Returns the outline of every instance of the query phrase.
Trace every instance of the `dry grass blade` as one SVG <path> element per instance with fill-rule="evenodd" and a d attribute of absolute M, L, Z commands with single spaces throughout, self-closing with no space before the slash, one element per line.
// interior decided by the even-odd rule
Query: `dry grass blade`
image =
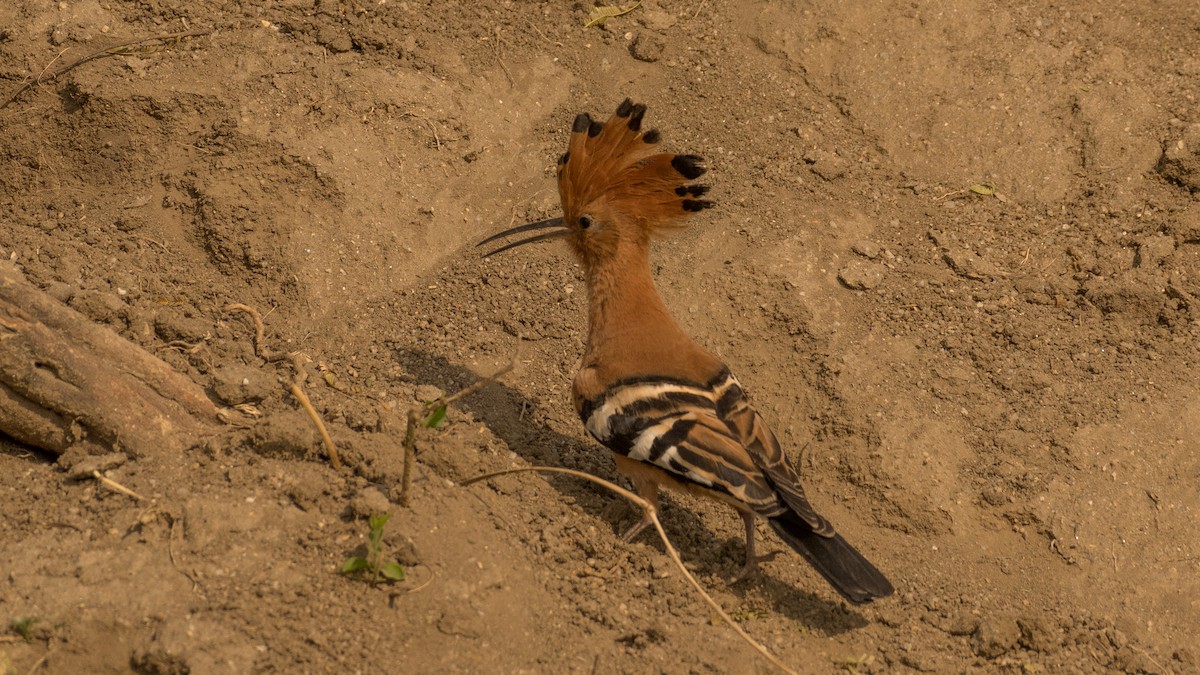
<path fill-rule="evenodd" d="M 657 516 L 656 509 L 647 501 L 635 494 L 611 482 L 588 473 L 566 468 L 534 466 L 511 469 L 486 474 L 463 481 L 461 485 L 466 486 L 502 475 L 524 472 L 537 472 L 560 473 L 582 478 L 602 486 L 627 499 L 642 508 L 653 523 L 669 555 L 683 575 L 704 599 L 731 628 L 766 659 L 783 672 L 793 674 L 797 672 L 785 664 L 741 628 L 704 589 L 685 567 L 678 553 L 669 540 Z"/>

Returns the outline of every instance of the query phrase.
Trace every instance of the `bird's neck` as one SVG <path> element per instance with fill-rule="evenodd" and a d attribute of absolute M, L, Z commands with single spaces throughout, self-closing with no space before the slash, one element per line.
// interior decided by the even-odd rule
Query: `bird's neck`
<path fill-rule="evenodd" d="M 683 332 L 662 301 L 651 276 L 648 247 L 622 243 L 613 254 L 585 266 L 589 300 L 589 330 L 582 368 L 596 368 L 600 380 L 611 381 L 625 377 L 644 375 L 705 378 L 721 363 L 696 344 Z"/>

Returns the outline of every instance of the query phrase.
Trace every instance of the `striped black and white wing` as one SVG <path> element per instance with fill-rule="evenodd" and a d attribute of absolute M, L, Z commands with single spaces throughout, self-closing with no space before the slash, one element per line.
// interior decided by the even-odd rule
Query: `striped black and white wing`
<path fill-rule="evenodd" d="M 681 479 L 734 497 L 767 519 L 792 510 L 819 533 L 833 532 L 832 527 L 808 505 L 798 480 L 773 435 L 749 405 L 737 379 L 726 368 L 706 384 L 650 377 L 617 381 L 595 399 L 584 403 L 579 414 L 590 434 L 616 453 L 656 466 Z"/>
<path fill-rule="evenodd" d="M 717 413 L 734 435 L 740 439 L 748 454 L 773 486 L 781 500 L 819 535 L 829 538 L 835 534 L 833 526 L 815 511 L 805 495 L 798 474 L 788 461 L 779 442 L 762 417 L 751 405 L 743 389 L 731 374 L 729 380 L 717 401 Z"/>

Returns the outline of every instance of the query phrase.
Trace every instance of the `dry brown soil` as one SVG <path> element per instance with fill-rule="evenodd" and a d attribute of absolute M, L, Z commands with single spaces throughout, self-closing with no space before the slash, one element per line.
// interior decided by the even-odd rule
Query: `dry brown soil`
<path fill-rule="evenodd" d="M 263 417 L 177 456 L 56 457 L 0 442 L 0 672 L 575 672 L 770 672 L 770 667 L 712 615 L 649 536 L 627 546 L 615 535 L 638 515 L 606 492 L 571 479 L 524 474 L 464 488 L 457 481 L 490 470 L 544 463 L 615 476 L 610 456 L 585 436 L 568 403 L 569 382 L 582 347 L 585 296 L 579 271 L 561 246 L 540 245 L 483 261 L 472 243 L 505 226 L 556 214 L 553 167 L 576 111 L 607 114 L 626 95 L 646 102 L 668 148 L 706 156 L 717 206 L 656 248 L 655 271 L 662 293 L 688 331 L 731 364 L 800 465 L 813 501 L 896 582 L 896 596 L 863 608 L 845 605 L 795 554 L 782 554 L 747 582 L 728 584 L 742 557 L 740 522 L 728 509 L 682 497 L 667 499 L 663 520 L 689 566 L 746 629 L 801 672 L 1198 672 L 1200 664 L 1200 204 L 1200 2 L 1138 2 L 649 0 L 603 27 L 585 28 L 587 3 L 496 0 L 24 1 L 0 5 L 0 97 L 95 50 L 140 37 L 211 28 L 210 36 L 99 58 L 30 88 L 0 110 L 0 252 L 58 298 L 165 359 L 229 405 L 250 403 Z M 514 372 L 452 410 L 443 428 L 421 432 L 411 508 L 398 506 L 404 410 L 500 368 L 515 351 L 524 336 Z M 311 425 L 281 384 L 292 368 L 255 357 L 249 324 L 222 308 L 237 301 L 264 312 L 269 346 L 310 356 L 308 390 L 349 467 L 330 469 Z M 409 570 L 406 582 L 377 589 L 336 572 L 365 543 L 365 514 L 391 509 L 387 548 Z M 93 465 L 152 501 L 141 503 L 70 473 Z"/>

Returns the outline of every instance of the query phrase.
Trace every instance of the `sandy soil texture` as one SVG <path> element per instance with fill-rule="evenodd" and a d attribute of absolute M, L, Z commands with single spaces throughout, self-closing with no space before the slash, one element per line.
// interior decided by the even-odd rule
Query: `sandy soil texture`
<path fill-rule="evenodd" d="M 0 252 L 40 288 L 163 359 L 244 416 L 183 454 L 69 451 L 58 457 L 0 439 L 0 672 L 772 673 L 701 601 L 650 536 L 626 545 L 616 536 L 639 515 L 606 492 L 572 479 L 523 474 L 463 488 L 457 482 L 486 471 L 544 463 L 615 477 L 611 456 L 586 436 L 568 401 L 571 378 L 583 346 L 586 295 L 578 268 L 561 245 L 536 245 L 483 261 L 473 243 L 506 226 L 557 215 L 554 167 L 577 111 L 606 115 L 626 96 L 645 102 L 667 149 L 704 155 L 717 206 L 656 247 L 653 266 L 662 294 L 689 333 L 730 363 L 801 469 L 812 501 L 894 580 L 897 595 L 864 608 L 847 606 L 797 556 L 785 552 L 747 581 L 728 584 L 742 557 L 741 521 L 727 508 L 668 496 L 662 519 L 688 565 L 744 628 L 800 672 L 1200 672 L 1200 160 L 1200 3 L 1183 0 L 1150 3 L 967 1 L 655 0 L 589 28 L 590 3 L 498 0 L 30 1 L 0 4 L 0 150 Z M 499 383 L 453 406 L 441 428 L 420 430 L 410 507 L 399 506 L 405 411 L 499 369 L 517 352 L 516 368 Z M 258 308 L 271 350 L 302 353 L 308 390 L 347 466 L 331 469 L 315 429 L 287 390 L 292 364 L 257 357 L 252 327 L 228 303 Z M 389 511 L 385 548 L 407 571 L 406 581 L 378 588 L 337 574 L 344 560 L 365 550 L 368 514 Z M 79 58 L 137 39 L 192 31 L 207 34 L 118 48 L 51 78 Z M 139 502 L 87 478 L 92 468 L 148 498 Z"/>

